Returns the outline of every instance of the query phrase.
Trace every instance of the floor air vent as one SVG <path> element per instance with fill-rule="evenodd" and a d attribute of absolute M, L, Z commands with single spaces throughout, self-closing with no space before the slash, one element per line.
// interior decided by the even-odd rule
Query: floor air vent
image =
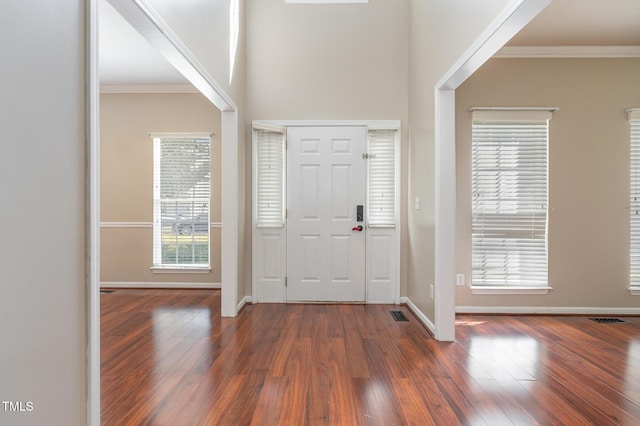
<path fill-rule="evenodd" d="M 107 289 L 101 289 L 100 292 L 100 294 L 110 294 L 114 292 L 115 292 L 115 290 Z"/>
<path fill-rule="evenodd" d="M 408 321 L 408 319 L 404 314 L 402 311 L 390 311 L 391 314 L 395 321 Z"/>
<path fill-rule="evenodd" d="M 599 317 L 597 318 L 589 318 L 589 319 L 598 323 L 624 323 L 626 322 L 617 318 L 609 318 Z"/>

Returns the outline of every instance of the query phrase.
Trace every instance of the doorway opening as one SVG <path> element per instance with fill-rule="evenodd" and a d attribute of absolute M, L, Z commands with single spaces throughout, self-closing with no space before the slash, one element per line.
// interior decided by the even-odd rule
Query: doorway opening
<path fill-rule="evenodd" d="M 238 109 L 232 99 L 228 96 L 154 10 L 144 3 L 133 0 L 109 0 L 110 4 L 172 65 L 220 111 L 220 136 L 222 165 L 221 212 L 221 247 L 221 263 L 224 267 L 221 272 L 221 316 L 236 316 L 238 311 L 238 247 L 239 241 L 238 204 Z M 100 424 L 100 228 L 100 94 L 98 46 L 99 0 L 89 0 L 87 7 L 87 31 L 88 57 L 87 64 L 88 86 L 88 168 L 89 172 L 88 253 L 87 267 L 89 272 L 89 283 L 87 295 L 87 308 L 89 341 L 88 356 L 88 397 L 87 424 Z"/>

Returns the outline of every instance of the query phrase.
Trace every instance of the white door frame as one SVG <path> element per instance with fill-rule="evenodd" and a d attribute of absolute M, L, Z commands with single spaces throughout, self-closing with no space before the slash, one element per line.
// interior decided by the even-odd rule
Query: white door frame
<path fill-rule="evenodd" d="M 238 107 L 146 0 L 108 0 L 115 9 L 209 100 L 221 111 L 222 177 L 222 218 L 221 261 L 222 267 L 221 288 L 221 316 L 236 317 L 238 310 L 238 263 L 239 227 L 244 225 L 238 222 L 238 160 Z M 87 322 L 89 338 L 87 353 L 87 425 L 100 425 L 100 229 L 99 225 L 100 195 L 99 119 L 98 34 L 98 0 L 86 0 L 87 82 L 87 134 L 88 144 L 87 161 L 89 177 L 88 190 L 88 238 L 87 245 L 88 255 Z"/>
<path fill-rule="evenodd" d="M 390 129 L 397 130 L 396 143 L 397 158 L 396 163 L 396 223 L 394 237 L 394 284 L 391 297 L 386 302 L 400 304 L 400 261 L 401 239 L 401 175 L 400 171 L 401 157 L 401 120 L 253 120 L 253 128 L 274 129 L 283 129 L 286 135 L 286 127 L 320 127 L 361 126 L 370 129 Z M 273 297 L 261 298 L 259 278 L 257 272 L 265 266 L 260 263 L 258 250 L 261 245 L 260 236 L 256 226 L 256 175 L 255 171 L 256 163 L 255 149 L 253 155 L 253 169 L 252 202 L 253 207 L 252 218 L 252 303 L 258 303 L 265 302 L 274 303 L 286 301 L 284 290 L 284 275 L 286 275 L 286 262 L 281 261 L 280 266 L 283 272 L 281 280 L 272 280 L 271 284 L 276 288 L 281 287 L 281 291 L 272 291 Z M 365 289 L 365 303 L 384 303 L 383 301 L 375 298 L 382 292 L 370 291 L 369 285 L 369 269 L 367 265 L 367 285 Z M 268 228 L 274 239 L 283 237 L 277 235 L 281 232 L 286 236 L 286 220 L 283 228 Z M 286 246 L 283 241 L 276 243 L 286 259 Z"/>

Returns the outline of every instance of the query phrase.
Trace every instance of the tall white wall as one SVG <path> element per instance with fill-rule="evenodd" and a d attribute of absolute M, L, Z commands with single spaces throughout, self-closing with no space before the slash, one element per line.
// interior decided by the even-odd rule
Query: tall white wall
<path fill-rule="evenodd" d="M 285 4 L 284 0 L 262 0 L 247 2 L 248 71 L 247 82 L 251 119 L 406 119 L 407 111 L 408 21 L 408 0 L 376 0 L 367 4 L 315 5 Z"/>
<path fill-rule="evenodd" d="M 86 299 L 85 256 L 85 154 L 84 0 L 25 0 L 3 2 L 0 17 L 0 51 L 3 55 L 0 77 L 1 86 L 0 121 L 2 148 L 0 155 L 0 293 L 0 401 L 21 402 L 26 411 L 11 412 L 8 404 L 0 403 L 0 425 L 85 425 L 86 389 L 86 353 L 87 331 L 85 312 Z"/>

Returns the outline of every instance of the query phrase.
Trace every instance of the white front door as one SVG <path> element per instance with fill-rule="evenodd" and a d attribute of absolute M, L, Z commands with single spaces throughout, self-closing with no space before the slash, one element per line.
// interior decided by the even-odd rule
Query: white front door
<path fill-rule="evenodd" d="M 363 217 L 358 221 L 357 212 L 360 205 L 364 217 L 366 194 L 366 165 L 362 155 L 366 152 L 366 128 L 359 126 L 343 126 L 339 127 L 287 127 L 287 276 L 286 299 L 290 301 L 365 302 L 365 240 L 366 229 Z M 363 227 L 361 231 L 353 230 L 359 226 Z"/>

